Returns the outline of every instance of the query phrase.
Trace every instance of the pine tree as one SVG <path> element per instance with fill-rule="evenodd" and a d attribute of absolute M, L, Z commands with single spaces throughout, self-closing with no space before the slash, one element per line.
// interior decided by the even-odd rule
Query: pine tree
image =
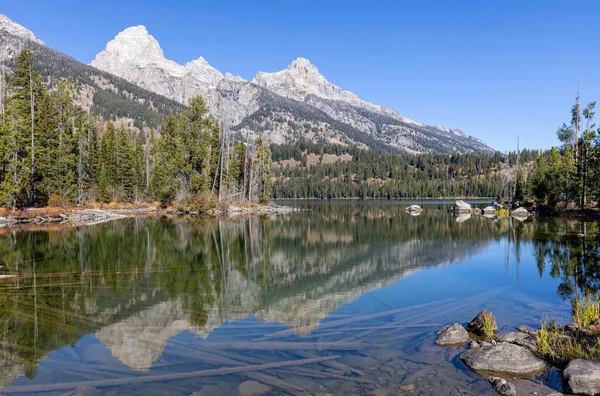
<path fill-rule="evenodd" d="M 116 141 L 116 134 L 114 124 L 110 122 L 108 122 L 101 138 L 98 156 L 98 186 L 100 202 L 109 202 L 114 198 L 117 174 Z"/>
<path fill-rule="evenodd" d="M 46 114 L 35 110 L 39 108 L 48 108 L 48 93 L 40 75 L 35 69 L 33 54 L 30 50 L 23 50 L 16 59 L 15 67 L 7 82 L 7 90 L 5 112 L 5 119 L 10 119 L 10 122 L 5 121 L 5 130 L 3 135 L 5 139 L 3 163 L 7 170 L 2 181 L 2 194 L 5 200 L 5 205 L 22 207 L 28 205 L 43 204 L 44 196 L 36 196 L 36 189 L 40 183 L 43 183 L 43 176 L 36 167 L 36 160 L 39 155 L 36 151 L 36 141 L 44 133 L 49 132 L 43 128 L 47 126 Z"/>
<path fill-rule="evenodd" d="M 134 165 L 133 169 L 134 173 L 134 194 L 133 201 L 138 202 L 145 198 L 146 188 L 146 173 L 145 169 L 146 153 L 146 149 L 141 134 L 135 134 L 133 142 L 133 157 Z"/>
<path fill-rule="evenodd" d="M 73 98 L 75 90 L 73 79 L 68 79 L 59 83 L 53 93 L 54 108 L 53 121 L 48 127 L 47 140 L 40 146 L 45 150 L 46 154 L 40 162 L 47 171 L 47 190 L 49 194 L 55 194 L 72 202 L 76 201 L 78 193 L 77 173 L 78 159 L 78 142 L 75 135 L 74 126 L 74 111 Z"/>
<path fill-rule="evenodd" d="M 272 173 L 271 155 L 269 146 L 261 134 L 259 134 L 256 144 L 256 164 L 258 184 L 259 186 L 257 192 L 260 203 L 266 203 L 272 195 L 272 187 L 271 183 Z"/>
<path fill-rule="evenodd" d="M 116 137 L 115 157 L 116 165 L 115 181 L 113 187 L 114 195 L 113 200 L 120 202 L 131 202 L 134 196 L 134 192 L 136 188 L 135 181 L 135 156 L 132 137 L 124 127 L 120 127 L 117 132 Z"/>
<path fill-rule="evenodd" d="M 184 180 L 184 175 L 189 169 L 189 164 L 185 155 L 183 141 L 179 135 L 177 129 L 177 122 L 174 116 L 167 116 L 160 135 L 155 144 L 152 152 L 154 161 L 150 185 L 150 189 L 152 196 L 160 201 L 163 207 L 174 200 L 181 185 L 181 181 Z"/>
<path fill-rule="evenodd" d="M 586 119 L 586 127 L 579 142 L 579 181 L 578 185 L 580 192 L 580 205 L 582 209 L 584 209 L 590 189 L 589 180 L 589 168 L 590 158 L 594 158 L 594 151 L 593 142 L 596 137 L 595 124 L 592 122 L 595 114 L 594 110 L 596 102 L 590 102 L 583 111 L 584 118 Z"/>

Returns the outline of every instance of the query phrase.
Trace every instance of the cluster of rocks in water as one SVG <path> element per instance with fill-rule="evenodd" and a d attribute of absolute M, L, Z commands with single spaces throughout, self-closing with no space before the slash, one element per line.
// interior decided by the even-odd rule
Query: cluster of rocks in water
<path fill-rule="evenodd" d="M 469 204 L 462 200 L 458 200 L 450 207 L 449 212 L 455 216 L 457 222 L 462 222 L 467 220 L 474 214 L 478 215 L 482 214 L 487 217 L 494 218 L 496 217 L 499 209 L 501 209 L 501 205 L 488 206 L 483 209 L 478 208 L 474 208 Z M 533 215 L 528 210 L 522 207 L 515 209 L 510 212 L 511 217 L 521 221 L 523 221 Z M 418 205 L 414 204 L 407 207 L 405 210 L 409 215 L 418 216 L 423 212 L 423 208 Z"/>
<path fill-rule="evenodd" d="M 457 200 L 450 208 L 449 211 L 457 217 L 457 219 L 469 216 L 473 214 L 482 214 L 489 217 L 494 217 L 497 215 L 497 211 L 502 208 L 500 205 L 488 206 L 483 209 L 478 208 L 474 208 L 469 204 L 461 200 Z M 515 209 L 510 212 L 510 216 L 518 220 L 524 220 L 528 218 L 532 215 L 528 210 L 522 207 L 520 207 Z"/>
<path fill-rule="evenodd" d="M 522 377 L 528 377 L 542 373 L 548 368 L 548 363 L 538 355 L 538 345 L 537 332 L 525 326 L 517 326 L 515 331 L 496 336 L 497 326 L 494 318 L 492 323 L 487 323 L 487 331 L 495 332 L 493 337 L 488 337 L 482 320 L 485 315 L 493 316 L 490 312 L 482 311 L 466 327 L 458 323 L 450 324 L 443 327 L 437 333 L 436 344 L 442 347 L 451 348 L 463 347 L 466 343 L 467 348 L 460 356 L 460 360 L 473 371 L 483 374 L 495 373 L 501 376 Z M 582 359 L 576 359 L 569 362 L 563 372 L 563 386 L 566 392 L 577 395 L 600 395 L 600 362 Z M 500 395 L 507 396 L 516 395 L 515 385 L 503 378 L 489 375 L 488 380 L 493 387 Z"/>

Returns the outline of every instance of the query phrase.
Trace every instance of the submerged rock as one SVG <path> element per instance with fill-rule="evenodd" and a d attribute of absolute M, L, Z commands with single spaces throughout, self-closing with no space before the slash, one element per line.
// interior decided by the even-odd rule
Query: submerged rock
<path fill-rule="evenodd" d="M 270 394 L 273 390 L 268 386 L 263 384 L 256 381 L 244 381 L 235 389 L 234 394 L 240 396 L 250 396 Z"/>
<path fill-rule="evenodd" d="M 437 334 L 436 344 L 443 347 L 460 346 L 464 345 L 468 341 L 469 337 L 468 333 L 463 326 L 458 323 L 447 325 L 440 329 Z"/>
<path fill-rule="evenodd" d="M 486 336 L 485 331 L 485 323 L 486 319 L 492 322 L 489 330 L 496 332 L 498 328 L 494 315 L 490 312 L 486 311 L 480 311 L 474 319 L 470 321 L 466 327 L 467 331 L 468 331 L 481 336 Z"/>
<path fill-rule="evenodd" d="M 501 378 L 497 377 L 489 377 L 488 380 L 499 394 L 505 396 L 516 396 L 516 390 L 514 385 Z"/>
<path fill-rule="evenodd" d="M 581 359 L 575 359 L 569 363 L 563 373 L 564 384 L 568 392 L 580 395 L 596 395 L 600 394 L 600 362 Z"/>
<path fill-rule="evenodd" d="M 471 370 L 521 375 L 534 374 L 543 371 L 546 367 L 546 363 L 530 351 L 524 347 L 509 343 L 502 342 L 495 345 L 470 349 L 461 354 L 460 358 Z"/>

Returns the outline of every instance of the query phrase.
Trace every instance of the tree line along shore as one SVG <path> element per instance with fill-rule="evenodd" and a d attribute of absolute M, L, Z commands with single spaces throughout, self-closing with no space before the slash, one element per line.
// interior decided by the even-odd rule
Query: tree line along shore
<path fill-rule="evenodd" d="M 2 69 L 0 81 L 0 206 L 12 211 L 28 208 L 58 207 L 63 208 L 147 205 L 157 202 L 160 208 L 183 212 L 207 213 L 231 203 L 241 206 L 251 203 L 265 203 L 272 199 L 472 199 L 483 197 L 522 202 L 540 211 L 579 211 L 595 212 L 600 194 L 600 143 L 594 121 L 594 101 L 581 110 L 579 99 L 573 104 L 571 122 L 559 127 L 558 134 L 562 146 L 545 151 L 525 149 L 510 153 L 418 154 L 371 150 L 335 144 L 300 141 L 293 144 L 268 145 L 268 130 L 251 139 L 243 139 L 239 133 L 228 131 L 209 114 L 206 104 L 201 97 L 193 98 L 187 106 L 166 116 L 159 131 L 147 127 L 129 128 L 85 111 L 75 103 L 75 82 L 71 79 L 46 82 L 36 70 L 33 54 L 25 49 L 17 58 L 11 70 Z"/>
<path fill-rule="evenodd" d="M 260 133 L 255 139 L 243 141 L 223 132 L 215 119 L 209 113 L 202 97 L 193 98 L 188 106 L 179 112 L 166 117 L 159 133 L 147 128 L 134 130 L 95 118 L 74 103 L 74 82 L 70 78 L 56 83 L 51 89 L 35 69 L 33 54 L 25 49 L 18 57 L 12 71 L 2 71 L 0 91 L 0 203 L 4 208 L 50 207 L 116 202 L 122 203 L 158 201 L 164 207 L 173 204 L 190 210 L 205 211 L 212 209 L 221 201 L 252 202 L 267 202 L 270 196 L 271 169 L 270 148 Z"/>

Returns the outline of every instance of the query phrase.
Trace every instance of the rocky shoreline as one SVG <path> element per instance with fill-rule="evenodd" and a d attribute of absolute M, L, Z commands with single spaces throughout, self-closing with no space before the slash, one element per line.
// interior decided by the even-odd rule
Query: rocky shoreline
<path fill-rule="evenodd" d="M 29 209 L 0 216 L 0 228 L 4 228 L 22 225 L 40 225 L 61 224 L 77 226 L 86 225 L 91 225 L 129 217 L 156 215 L 184 216 L 191 215 L 205 215 L 215 217 L 226 217 L 280 214 L 287 214 L 300 210 L 295 208 L 270 203 L 266 205 L 253 204 L 248 206 L 233 204 L 211 210 L 205 213 L 176 209 L 163 209 L 155 207 L 103 209 L 64 209 L 52 208 L 52 210 L 42 209 Z"/>
<path fill-rule="evenodd" d="M 457 323 L 444 326 L 437 332 L 436 344 L 445 348 L 467 348 L 458 356 L 464 365 L 479 374 L 486 377 L 492 386 L 501 396 L 516 396 L 516 387 L 507 379 L 528 378 L 543 373 L 551 366 L 562 369 L 563 389 L 570 394 L 591 396 L 600 394 L 600 361 L 578 358 L 573 358 L 558 365 L 549 355 L 555 356 L 553 351 L 548 352 L 545 344 L 544 327 L 536 331 L 525 326 L 517 326 L 514 332 L 497 335 L 497 325 L 494 317 L 490 312 L 482 311 L 467 326 Z M 559 337 L 570 342 L 581 342 L 581 337 L 593 338 L 598 342 L 597 335 L 592 329 L 580 328 L 573 325 L 569 325 L 556 329 Z"/>

